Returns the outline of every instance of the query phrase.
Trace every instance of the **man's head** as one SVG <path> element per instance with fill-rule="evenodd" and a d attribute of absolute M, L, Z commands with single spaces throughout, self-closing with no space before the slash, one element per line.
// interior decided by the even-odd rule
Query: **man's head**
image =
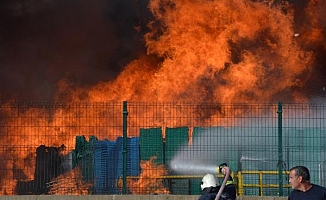
<path fill-rule="evenodd" d="M 295 166 L 290 169 L 289 179 L 289 183 L 291 184 L 293 189 L 299 189 L 301 185 L 306 183 L 310 183 L 310 174 L 308 168 L 304 166 Z"/>
<path fill-rule="evenodd" d="M 218 166 L 218 172 L 220 173 L 222 173 L 225 174 L 222 172 L 223 168 L 229 166 L 225 163 L 223 163 Z"/>
<path fill-rule="evenodd" d="M 213 174 L 206 174 L 203 178 L 201 184 L 201 189 L 204 190 L 206 188 L 219 186 L 218 185 L 216 178 Z"/>

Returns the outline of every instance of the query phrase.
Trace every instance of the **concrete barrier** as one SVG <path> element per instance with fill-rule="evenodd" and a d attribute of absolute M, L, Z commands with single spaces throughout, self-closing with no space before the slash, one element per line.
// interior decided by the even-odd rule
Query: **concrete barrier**
<path fill-rule="evenodd" d="M 60 200 L 114 200 L 198 200 L 199 196 L 197 195 L 79 195 L 81 196 L 75 195 L 19 195 L 17 196 L 0 196 L 0 200 Z M 236 198 L 238 199 L 236 200 L 287 200 L 287 197 L 271 197 L 249 196 L 240 196 Z"/>

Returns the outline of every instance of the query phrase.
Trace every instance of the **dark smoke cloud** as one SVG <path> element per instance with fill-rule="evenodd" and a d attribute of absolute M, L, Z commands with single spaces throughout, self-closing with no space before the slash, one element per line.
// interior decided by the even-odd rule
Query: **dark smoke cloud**
<path fill-rule="evenodd" d="M 304 0 L 288 0 L 293 6 L 295 11 L 294 14 L 294 30 L 299 34 L 298 41 L 300 44 L 302 49 L 313 52 L 315 59 L 313 65 L 312 70 L 308 76 L 304 77 L 300 77 L 300 79 L 304 80 L 308 83 L 302 87 L 308 97 L 312 98 L 319 97 L 326 97 L 326 35 L 326 15 L 324 14 L 326 7 L 326 2 L 322 0 L 320 1 L 316 1 L 316 4 L 312 3 L 314 1 Z M 323 34 L 319 37 L 314 40 L 306 40 L 311 36 L 313 31 L 316 26 L 321 29 Z"/>
<path fill-rule="evenodd" d="M 146 1 L 126 0 L 122 1 L 110 0 L 31 0 L 5 0 L 0 2 L 0 101 L 6 101 L 12 99 L 19 101 L 47 101 L 52 100 L 56 91 L 58 81 L 65 79 L 79 87 L 85 87 L 93 85 L 101 81 L 106 81 L 114 78 L 123 68 L 129 62 L 145 51 L 142 36 L 149 13 Z"/>

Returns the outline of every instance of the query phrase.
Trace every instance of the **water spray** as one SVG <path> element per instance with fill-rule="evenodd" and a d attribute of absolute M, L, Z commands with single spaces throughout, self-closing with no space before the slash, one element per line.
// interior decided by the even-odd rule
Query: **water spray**
<path fill-rule="evenodd" d="M 217 167 L 214 165 L 209 165 L 201 163 L 188 161 L 180 160 L 173 160 L 171 163 L 171 167 L 173 170 L 179 174 L 196 175 L 203 175 L 207 173 L 212 173 L 212 174 L 216 173 Z"/>

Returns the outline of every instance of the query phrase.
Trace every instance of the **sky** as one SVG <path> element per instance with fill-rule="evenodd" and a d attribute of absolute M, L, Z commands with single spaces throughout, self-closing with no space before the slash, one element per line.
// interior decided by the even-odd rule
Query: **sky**
<path fill-rule="evenodd" d="M 68 79 L 74 84 L 81 87 L 87 87 L 95 84 L 100 81 L 105 81 L 114 78 L 125 66 L 129 62 L 145 51 L 141 30 L 136 31 L 135 26 L 144 26 L 149 13 L 145 1 L 126 0 L 122 1 L 106 0 L 34 0 L 5 0 L 0 2 L 0 101 L 10 100 L 25 101 L 52 101 L 56 91 L 58 81 Z"/>

